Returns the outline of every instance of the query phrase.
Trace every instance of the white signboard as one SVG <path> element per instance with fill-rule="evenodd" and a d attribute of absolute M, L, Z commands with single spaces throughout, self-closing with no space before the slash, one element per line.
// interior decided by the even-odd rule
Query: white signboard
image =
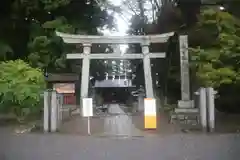
<path fill-rule="evenodd" d="M 156 116 L 156 100 L 155 99 L 145 98 L 144 101 L 144 111 L 145 117 L 146 115 L 149 116 Z"/>
<path fill-rule="evenodd" d="M 92 104 L 92 98 L 84 98 L 82 104 L 83 102 L 83 106 L 82 111 L 83 117 L 89 117 L 93 116 L 93 104 L 92 106 L 93 102 Z"/>

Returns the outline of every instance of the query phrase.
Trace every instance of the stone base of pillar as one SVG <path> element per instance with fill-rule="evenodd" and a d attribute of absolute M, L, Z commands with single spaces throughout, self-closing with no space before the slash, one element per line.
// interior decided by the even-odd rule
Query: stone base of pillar
<path fill-rule="evenodd" d="M 179 100 L 178 103 L 178 108 L 188 109 L 188 108 L 192 109 L 190 108 L 194 108 L 194 101 L 192 100 Z"/>
<path fill-rule="evenodd" d="M 174 112 L 179 114 L 182 113 L 198 113 L 199 111 L 198 107 L 197 109 L 196 107 L 195 109 L 194 102 L 193 100 L 186 101 L 182 100 L 179 100 L 178 102 L 178 106 L 179 107 L 175 108 Z"/>
<path fill-rule="evenodd" d="M 199 109 L 195 108 L 175 108 L 174 112 L 171 114 L 170 118 L 171 118 L 170 122 L 173 123 L 175 122 L 173 121 L 176 121 L 181 124 L 187 125 L 188 126 L 183 126 L 189 128 L 189 127 L 191 128 L 195 128 L 196 126 L 199 127 Z"/>
<path fill-rule="evenodd" d="M 173 122 L 173 120 L 178 120 L 176 121 L 183 122 L 185 124 L 191 125 L 190 126 L 199 124 L 199 110 L 198 108 L 194 108 L 194 102 L 193 100 L 185 101 L 181 100 L 179 101 L 178 102 L 178 107 L 176 108 L 171 116 L 171 122 Z"/>
<path fill-rule="evenodd" d="M 199 111 L 199 109 L 197 108 L 175 108 L 174 112 L 177 113 L 198 113 Z"/>

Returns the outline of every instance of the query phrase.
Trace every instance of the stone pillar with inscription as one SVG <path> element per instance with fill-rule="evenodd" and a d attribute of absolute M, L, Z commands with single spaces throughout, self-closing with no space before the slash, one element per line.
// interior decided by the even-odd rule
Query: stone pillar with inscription
<path fill-rule="evenodd" d="M 190 81 L 189 66 L 189 62 L 188 45 L 188 36 L 186 35 L 180 35 L 179 38 L 180 55 L 180 59 L 181 77 L 181 100 L 178 101 L 178 108 L 175 110 L 185 112 L 187 112 L 191 110 L 195 111 L 194 107 L 194 103 L 190 96 Z"/>

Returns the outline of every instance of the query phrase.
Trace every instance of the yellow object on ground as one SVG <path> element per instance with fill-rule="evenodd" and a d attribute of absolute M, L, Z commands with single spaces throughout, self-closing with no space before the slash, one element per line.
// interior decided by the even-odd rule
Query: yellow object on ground
<path fill-rule="evenodd" d="M 157 121 L 156 106 L 156 100 L 151 98 L 145 98 L 144 101 L 144 125 L 145 129 L 156 129 L 157 127 Z"/>
<path fill-rule="evenodd" d="M 145 129 L 156 129 L 157 127 L 157 120 L 156 116 L 145 116 L 144 119 L 145 125 L 144 123 Z"/>

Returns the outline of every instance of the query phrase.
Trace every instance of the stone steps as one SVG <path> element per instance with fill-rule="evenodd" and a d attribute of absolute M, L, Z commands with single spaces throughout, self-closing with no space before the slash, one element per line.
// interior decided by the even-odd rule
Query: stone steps
<path fill-rule="evenodd" d="M 190 111 L 191 112 L 184 111 L 186 112 L 179 112 L 179 111 L 177 112 L 175 111 L 171 113 L 170 117 L 171 119 L 170 118 L 170 123 L 175 123 L 179 124 L 182 128 L 187 129 L 194 129 L 198 130 L 201 129 L 200 120 L 200 116 L 199 112 L 195 110 L 196 111 L 192 110 L 192 112 Z"/>

